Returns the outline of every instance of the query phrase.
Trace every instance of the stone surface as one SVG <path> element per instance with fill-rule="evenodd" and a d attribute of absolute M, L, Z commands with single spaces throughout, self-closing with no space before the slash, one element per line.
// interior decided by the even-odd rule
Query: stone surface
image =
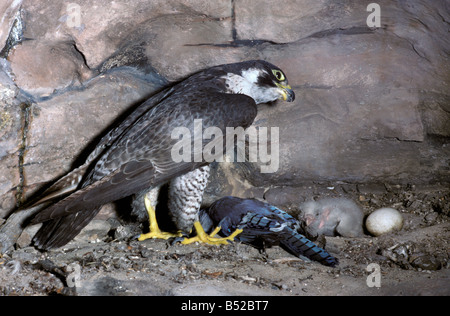
<path fill-rule="evenodd" d="M 228 18 L 231 13 L 231 1 L 225 0 L 213 1 L 181 1 L 172 0 L 168 1 L 160 0 L 149 2 L 145 0 L 132 1 L 124 0 L 114 1 L 104 0 L 93 2 L 86 0 L 81 0 L 70 3 L 59 2 L 49 5 L 44 1 L 25 0 L 23 6 L 28 14 L 28 26 L 25 35 L 32 38 L 55 38 L 60 39 L 75 38 L 79 48 L 83 53 L 90 68 L 97 68 L 119 49 L 121 43 L 128 39 L 130 35 L 139 30 L 143 24 L 151 23 L 152 20 L 167 16 L 181 14 L 193 14 L 199 16 L 206 16 L 216 19 Z M 175 35 L 167 32 L 174 39 L 180 40 L 180 33 Z M 157 54 L 169 56 L 169 52 L 164 51 Z M 169 22 L 166 27 L 171 27 Z M 188 27 L 183 31 L 188 32 Z"/>
<path fill-rule="evenodd" d="M 5 46 L 11 30 L 13 27 L 18 14 L 20 10 L 20 6 L 23 0 L 4 0 L 0 5 L 0 51 L 2 51 Z"/>
<path fill-rule="evenodd" d="M 227 43 L 232 41 L 232 25 L 230 19 L 218 19 L 206 16 L 179 13 L 172 15 L 164 15 L 146 21 L 140 24 L 138 28 L 130 32 L 119 45 L 120 49 L 118 55 L 130 50 L 135 54 L 140 51 L 138 67 L 142 67 L 142 63 L 149 63 L 161 74 L 171 81 L 181 80 L 191 74 L 214 65 L 239 61 L 242 57 L 242 49 L 217 47 L 213 44 Z"/>
<path fill-rule="evenodd" d="M 15 99 L 19 92 L 17 87 L 11 80 L 5 72 L 0 69 L 0 194 L 1 198 L 0 209 L 0 218 L 5 217 L 15 205 L 15 189 L 18 185 L 20 181 L 20 177 L 18 165 L 19 160 L 18 153 L 21 146 L 21 109 L 18 101 Z"/>
<path fill-rule="evenodd" d="M 255 125 L 259 127 L 279 127 L 279 157 L 276 173 L 261 173 L 261 162 L 217 165 L 208 192 L 207 201 L 229 194 L 245 197 L 268 197 L 275 202 L 292 204 L 304 201 L 315 190 L 297 189 L 312 182 L 325 191 L 329 183 L 353 184 L 358 183 L 446 183 L 450 177 L 450 97 L 449 92 L 450 76 L 448 24 L 450 20 L 449 5 L 446 1 L 377 2 L 381 8 L 381 24 L 379 28 L 367 28 L 367 4 L 350 1 L 321 1 L 289 0 L 280 5 L 264 0 L 177 1 L 81 0 L 68 3 L 24 0 L 6 0 L 0 6 L 0 48 L 2 53 L 0 81 L 0 218 L 5 216 L 21 200 L 81 162 L 95 140 L 122 113 L 171 81 L 180 80 L 197 71 L 214 65 L 258 58 L 267 60 L 284 69 L 297 95 L 296 102 L 261 106 Z"/>
<path fill-rule="evenodd" d="M 344 29 L 356 26 L 365 26 L 365 21 L 367 17 L 365 3 L 351 3 L 348 1 L 331 1 L 325 0 L 315 1 L 299 0 L 283 2 L 282 4 L 275 3 L 269 0 L 258 1 L 256 0 L 236 0 L 236 16 L 237 34 L 241 39 L 264 40 L 272 41 L 278 43 L 285 43 L 294 42 L 306 37 L 315 35 L 317 36 L 332 29 Z"/>
<path fill-rule="evenodd" d="M 85 81 L 94 75 L 92 73 L 84 63 L 83 57 L 77 49 L 73 41 L 62 42 L 34 41 L 25 41 L 14 49 L 9 56 L 11 64 L 11 71 L 14 75 L 15 82 L 20 88 L 29 93 L 39 96 L 47 96 L 52 94 L 57 90 L 62 90 L 71 87 L 78 87 Z"/>

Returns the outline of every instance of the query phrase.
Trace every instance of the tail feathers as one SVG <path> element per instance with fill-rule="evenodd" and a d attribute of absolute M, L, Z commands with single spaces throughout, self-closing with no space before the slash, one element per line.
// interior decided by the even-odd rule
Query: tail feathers
<path fill-rule="evenodd" d="M 162 183 L 167 182 L 173 173 L 161 173 L 156 174 L 154 166 L 150 161 L 145 160 L 139 161 L 135 159 L 124 164 L 109 174 L 91 184 L 87 185 L 55 204 L 54 204 L 38 213 L 32 220 L 34 224 L 51 220 L 92 209 L 113 201 L 118 200 Z M 186 168 L 187 164 L 182 164 L 176 175 L 186 170 L 180 168 Z"/>
<path fill-rule="evenodd" d="M 238 228 L 243 229 L 243 233 L 237 236 L 241 241 L 252 243 L 260 239 L 262 239 L 269 244 L 279 243 L 296 256 L 302 255 L 312 260 L 320 262 L 321 264 L 333 267 L 338 264 L 338 260 L 332 256 L 326 251 L 315 244 L 304 236 L 300 234 L 294 229 L 290 228 L 290 222 L 281 222 L 274 220 L 272 220 L 262 215 L 249 212 L 246 216 L 243 217 L 241 224 Z"/>
<path fill-rule="evenodd" d="M 47 250 L 64 246 L 79 234 L 84 227 L 96 216 L 100 210 L 100 206 L 97 209 L 75 213 L 70 215 L 45 222 L 37 233 L 33 239 L 34 245 L 41 250 Z"/>
<path fill-rule="evenodd" d="M 335 258 L 332 256 L 325 250 L 319 247 L 312 242 L 304 236 L 298 233 L 287 227 L 280 233 L 285 236 L 283 237 L 280 242 L 283 246 L 297 256 L 302 255 L 312 260 L 317 261 L 324 265 L 334 267 L 339 263 L 337 258 Z"/>

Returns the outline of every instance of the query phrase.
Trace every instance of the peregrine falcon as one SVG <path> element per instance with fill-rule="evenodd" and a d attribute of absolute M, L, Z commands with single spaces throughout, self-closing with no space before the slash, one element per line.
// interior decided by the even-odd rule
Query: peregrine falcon
<path fill-rule="evenodd" d="M 180 232 L 174 236 L 188 235 L 194 225 L 199 237 L 184 242 L 188 243 L 197 240 L 214 243 L 214 238 L 207 236 L 196 218 L 209 173 L 208 162 L 195 160 L 175 162 L 171 155 L 171 151 L 177 140 L 170 137 L 174 128 L 183 127 L 194 132 L 194 120 L 202 120 L 203 128 L 216 127 L 225 132 L 227 127 L 249 127 L 253 122 L 257 114 L 257 104 L 273 102 L 279 99 L 291 102 L 296 98 L 283 71 L 277 67 L 265 61 L 255 60 L 217 66 L 195 74 L 181 82 L 158 93 L 139 106 L 125 119 L 102 138 L 84 164 L 59 180 L 45 192 L 43 198 L 37 203 L 52 202 L 50 206 L 41 211 L 32 219 L 32 223 L 44 223 L 34 238 L 35 246 L 44 250 L 61 247 L 71 240 L 96 216 L 102 205 L 150 189 L 145 201 L 150 223 L 150 234 L 140 236 L 140 240 L 151 238 L 168 238 L 174 235 L 159 231 L 154 212 L 158 187 L 170 181 L 169 208 Z M 193 146 L 192 158 L 196 156 L 196 150 L 204 149 Z M 225 242 L 229 239 L 218 239 L 218 243 Z"/>

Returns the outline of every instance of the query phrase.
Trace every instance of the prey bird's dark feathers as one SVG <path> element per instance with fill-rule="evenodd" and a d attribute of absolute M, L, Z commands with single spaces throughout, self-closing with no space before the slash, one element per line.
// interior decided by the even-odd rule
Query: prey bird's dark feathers
<path fill-rule="evenodd" d="M 221 227 L 221 233 L 226 236 L 238 229 L 244 230 L 234 239 L 252 245 L 263 250 L 266 246 L 280 245 L 288 251 L 297 256 L 303 256 L 325 265 L 334 267 L 338 264 L 338 260 L 332 256 L 325 250 L 316 245 L 299 232 L 301 225 L 297 220 L 287 213 L 272 205 L 255 199 L 244 199 L 229 196 L 220 199 L 215 202 L 207 209 L 200 212 L 200 220 L 204 228 L 209 228 L 215 226 Z"/>

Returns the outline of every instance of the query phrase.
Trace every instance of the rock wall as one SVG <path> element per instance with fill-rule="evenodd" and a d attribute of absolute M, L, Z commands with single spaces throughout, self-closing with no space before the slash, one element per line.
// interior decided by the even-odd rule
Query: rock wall
<path fill-rule="evenodd" d="M 210 192 L 246 195 L 244 188 L 276 186 L 294 186 L 309 182 L 336 181 L 354 183 L 389 182 L 448 182 L 450 178 L 450 39 L 449 35 L 450 7 L 448 1 L 377 1 L 381 9 L 379 27 L 367 27 L 369 1 L 289 0 L 279 3 L 267 0 L 185 0 L 139 0 L 51 2 L 38 0 L 4 0 L 0 6 L 0 218 L 35 191 L 69 170 L 82 160 L 89 148 L 107 127 L 130 108 L 170 82 L 182 79 L 192 73 L 214 65 L 258 58 L 267 60 L 284 69 L 297 95 L 296 103 L 261 106 L 255 125 L 262 127 L 279 127 L 279 167 L 276 173 L 262 174 L 258 163 L 217 166 L 216 185 Z"/>

